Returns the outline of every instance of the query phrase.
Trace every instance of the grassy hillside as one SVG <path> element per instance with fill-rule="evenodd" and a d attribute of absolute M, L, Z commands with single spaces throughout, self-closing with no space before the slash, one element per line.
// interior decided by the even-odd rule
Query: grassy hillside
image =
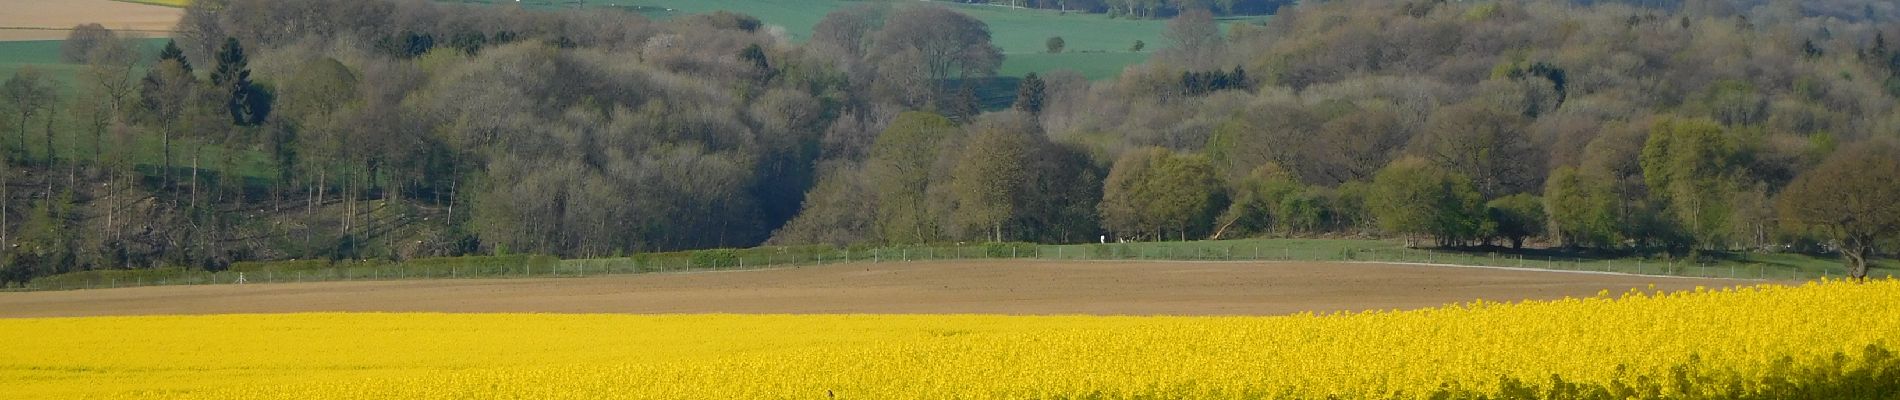
<path fill-rule="evenodd" d="M 1106 79 L 1116 77 L 1123 67 L 1145 61 L 1152 50 L 1163 46 L 1165 21 L 1110 18 L 1104 15 L 951 3 L 943 3 L 982 20 L 990 25 L 994 43 L 1009 56 L 998 75 L 1018 77 L 1031 72 L 1044 73 L 1062 69 L 1074 70 L 1091 79 Z M 770 24 L 784 27 L 788 35 L 798 42 L 808 39 L 814 26 L 830 11 L 862 2 L 842 0 L 731 0 L 717 1 L 695 0 L 628 0 L 610 1 L 540 0 L 518 1 L 474 0 L 446 0 L 455 3 L 486 4 L 514 3 L 533 9 L 584 7 L 607 7 L 625 9 L 662 19 L 685 15 L 718 11 L 735 11 L 758 17 Z M 1066 43 L 1066 54 L 1046 54 L 1045 42 L 1051 36 L 1062 36 Z M 179 7 L 189 4 L 189 0 L 116 0 L 135 3 Z M 1227 24 L 1261 22 L 1265 17 L 1226 19 Z M 1138 40 L 1148 44 L 1144 52 L 1130 52 L 1131 45 Z M 14 52 L 0 52 L 0 60 L 11 56 Z M 57 55 L 57 42 L 51 42 L 52 54 Z M 0 61 L 0 72 L 9 71 L 4 64 Z"/>
<path fill-rule="evenodd" d="M 77 74 L 82 67 L 76 64 L 65 63 L 60 58 L 62 40 L 43 40 L 41 41 L 0 41 L 0 80 L 12 76 L 18 69 L 30 66 L 51 74 L 60 84 L 63 93 L 70 94 L 76 90 Z M 164 45 L 168 39 L 147 39 L 139 41 L 146 57 L 154 56 Z"/>
<path fill-rule="evenodd" d="M 942 3 L 986 22 L 992 31 L 993 41 L 1008 57 L 999 75 L 1020 76 L 1030 72 L 1045 73 L 1060 69 L 1075 70 L 1092 79 L 1105 79 L 1117 76 L 1123 67 L 1145 61 L 1150 51 L 1164 46 L 1165 20 L 1141 20 L 1109 18 L 1105 15 L 947 3 Z M 614 1 L 532 0 L 518 3 L 530 8 L 597 7 L 614 7 L 630 10 L 661 19 L 685 15 L 718 11 L 734 11 L 758 17 L 769 24 L 783 27 L 796 42 L 809 39 L 814 26 L 833 10 L 863 3 L 858 1 L 834 0 L 618 0 Z M 1062 36 L 1066 43 L 1066 54 L 1046 54 L 1045 42 L 1051 36 Z M 1267 17 L 1226 19 L 1228 24 L 1258 22 Z M 448 2 L 483 4 L 499 4 L 503 2 L 488 0 L 452 0 Z M 1130 52 L 1131 45 L 1138 40 L 1147 43 L 1145 52 Z"/>
<path fill-rule="evenodd" d="M 0 79 L 10 77 L 18 70 L 25 67 L 32 67 L 48 73 L 56 78 L 64 92 L 71 93 L 80 66 L 63 63 L 60 59 L 60 49 L 62 41 L 0 41 Z"/>
<path fill-rule="evenodd" d="M 67 102 L 81 92 L 79 76 L 83 66 L 63 62 L 60 58 L 60 41 L 0 41 L 0 80 L 10 77 L 18 70 L 29 66 L 47 73 L 57 82 L 62 102 Z M 56 135 L 54 149 L 60 159 L 88 159 L 94 157 L 91 133 L 79 125 L 79 121 L 64 117 L 56 121 Z M 136 150 L 132 157 L 140 169 L 156 175 L 163 161 L 162 140 L 155 135 L 141 135 L 136 138 Z M 237 157 L 242 174 L 254 181 L 272 178 L 270 162 L 264 154 L 252 151 L 245 151 Z M 194 147 L 192 138 L 182 136 L 174 146 L 174 168 L 184 168 L 190 161 L 189 151 Z M 43 159 L 45 151 L 36 126 L 24 154 L 32 160 Z M 224 149 L 216 146 L 205 146 L 201 158 L 202 163 L 214 163 L 223 158 Z M 140 44 L 146 57 L 153 57 L 168 39 L 144 39 Z M 18 141 L 16 128 L 6 127 L 0 130 L 0 138 L 10 141 Z M 207 169 L 215 169 L 214 165 L 203 165 Z M 142 70 L 134 73 L 143 74 Z"/>

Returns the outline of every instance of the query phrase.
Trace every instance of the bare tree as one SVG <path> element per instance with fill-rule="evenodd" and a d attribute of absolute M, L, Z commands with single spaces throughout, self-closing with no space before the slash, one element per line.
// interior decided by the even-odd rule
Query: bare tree
<path fill-rule="evenodd" d="M 187 7 L 175 30 L 177 40 L 189 60 L 213 60 L 218 48 L 224 44 L 225 39 L 231 36 L 222 23 L 221 14 L 228 4 L 230 0 L 203 0 L 191 2 Z"/>
<path fill-rule="evenodd" d="M 1216 69 L 1225 50 L 1225 41 L 1218 22 L 1214 20 L 1212 13 L 1204 9 L 1192 9 L 1181 13 L 1167 23 L 1163 34 L 1169 40 L 1171 47 L 1166 50 L 1170 56 L 1156 58 L 1176 60 L 1183 63 L 1182 67 L 1195 70 Z"/>

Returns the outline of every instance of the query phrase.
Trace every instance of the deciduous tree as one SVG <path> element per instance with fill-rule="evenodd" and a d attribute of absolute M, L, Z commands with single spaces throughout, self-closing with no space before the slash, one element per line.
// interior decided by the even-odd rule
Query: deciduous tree
<path fill-rule="evenodd" d="M 866 167 L 871 187 L 877 198 L 877 227 L 882 240 L 888 243 L 920 243 L 938 239 L 941 227 L 931 211 L 927 192 L 929 188 L 932 169 L 938 158 L 941 144 L 951 139 L 957 130 L 951 121 L 939 115 L 921 112 L 907 112 L 898 116 L 877 139 Z"/>
<path fill-rule="evenodd" d="M 1494 229 L 1493 235 L 1509 240 L 1513 249 L 1522 249 L 1524 240 L 1544 234 L 1547 219 L 1543 199 L 1533 195 L 1521 193 L 1492 200 L 1486 204 L 1486 213 Z"/>
<path fill-rule="evenodd" d="M 1735 186 L 1734 146 L 1720 125 L 1705 119 L 1666 119 L 1654 125 L 1641 154 L 1644 180 L 1653 195 L 1667 205 L 1672 220 L 1693 236 L 1697 244 L 1706 247 L 1722 247 L 1728 233 L 1732 209 L 1728 203 Z"/>
<path fill-rule="evenodd" d="M 1416 245 L 1419 236 L 1432 236 L 1440 246 L 1464 245 L 1482 233 L 1484 222 L 1481 197 L 1471 183 L 1470 179 L 1418 158 L 1405 158 L 1394 162 L 1379 172 L 1372 184 L 1369 205 L 1382 228 L 1391 233 L 1406 235 L 1408 245 Z"/>
<path fill-rule="evenodd" d="M 1779 216 L 1789 227 L 1812 230 L 1828 239 L 1844 258 L 1850 278 L 1865 280 L 1868 274 L 1868 259 L 1876 253 L 1876 246 L 1900 238 L 1900 186 L 1894 183 L 1900 179 L 1900 149 L 1891 143 L 1871 143 L 1838 152 L 1813 169 L 1797 177 L 1778 198 L 1777 205 Z"/>
<path fill-rule="evenodd" d="M 1034 125 L 1026 121 L 1026 116 L 1004 115 L 996 118 L 1002 121 L 983 121 L 974 126 L 975 132 L 964 146 L 951 178 L 952 190 L 957 199 L 954 219 L 967 230 L 983 231 L 987 240 L 998 242 L 1005 241 L 1004 227 L 1023 213 L 1029 195 L 1026 191 L 1031 172 L 1028 167 L 1040 145 L 1033 137 L 1041 133 L 1032 130 Z"/>
<path fill-rule="evenodd" d="M 940 6 L 928 5 L 916 5 L 901 8 L 891 14 L 882 27 L 873 36 L 873 49 L 868 56 L 874 61 L 909 51 L 915 51 L 931 80 L 993 75 L 1004 59 L 1000 49 L 991 44 L 991 33 L 986 23 L 969 16 Z"/>

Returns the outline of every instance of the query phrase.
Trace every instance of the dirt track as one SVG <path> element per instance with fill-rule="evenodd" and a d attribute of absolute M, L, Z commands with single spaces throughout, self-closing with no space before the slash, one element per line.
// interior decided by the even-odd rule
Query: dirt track
<path fill-rule="evenodd" d="M 908 313 L 1266 315 L 1319 311 L 1420 308 L 1473 300 L 1515 300 L 1591 296 L 1604 289 L 1619 293 L 1630 288 L 1691 289 L 1698 285 L 1715 287 L 1749 283 L 1737 281 L 1386 264 L 1003 261 L 836 265 L 773 270 L 608 276 L 585 278 L 352 282 L 153 287 L 56 292 L 0 293 L 0 317 L 307 312 L 320 311 L 637 313 Z"/>
<path fill-rule="evenodd" d="M 0 41 L 29 40 L 59 40 L 68 37 L 70 28 L 83 23 L 99 23 L 109 29 L 117 30 L 128 29 L 140 31 L 140 35 L 151 37 L 170 36 L 164 32 L 173 29 L 183 14 L 182 9 L 104 0 L 0 0 Z"/>

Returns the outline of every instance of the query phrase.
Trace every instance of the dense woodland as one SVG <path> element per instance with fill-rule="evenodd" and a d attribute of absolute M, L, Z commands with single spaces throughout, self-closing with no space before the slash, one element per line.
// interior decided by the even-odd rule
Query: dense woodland
<path fill-rule="evenodd" d="M 240 260 L 407 258 L 502 253 L 538 253 L 574 257 L 766 244 L 862 245 L 983 241 L 1077 242 L 1329 235 L 1402 237 L 1419 246 L 1532 246 L 1684 256 L 1730 251 L 1836 252 L 1864 269 L 1864 260 L 1900 246 L 1900 102 L 1900 6 L 1883 0 L 1774 1 L 1308 1 L 1282 8 L 1266 24 L 1221 27 L 1201 4 L 1173 14 L 1155 58 L 1105 82 L 1063 72 L 1020 78 L 1013 107 L 984 110 L 973 89 L 989 82 L 1003 59 L 982 22 L 936 5 L 869 3 L 837 11 L 818 24 L 810 42 L 793 43 L 753 17 L 723 12 L 654 22 L 627 12 L 555 11 L 386 0 L 199 0 L 189 8 L 173 43 L 155 57 L 142 56 L 127 37 L 99 27 L 81 27 L 66 44 L 68 60 L 86 65 L 69 87 L 39 71 L 24 69 L 0 86 L 5 172 L 0 241 L 9 281 L 76 270 L 185 266 L 216 270 Z"/>

